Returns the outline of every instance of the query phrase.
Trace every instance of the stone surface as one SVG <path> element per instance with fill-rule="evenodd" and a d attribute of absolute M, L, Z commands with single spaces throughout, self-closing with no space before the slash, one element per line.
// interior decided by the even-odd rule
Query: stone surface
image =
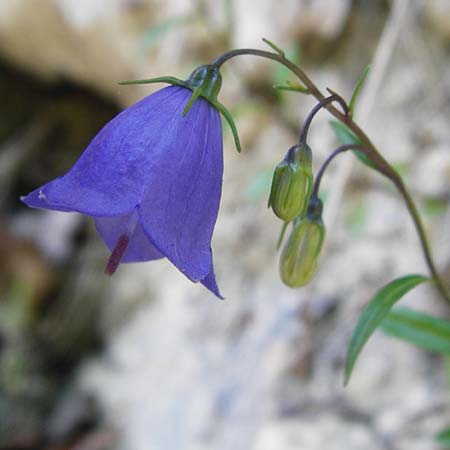
<path fill-rule="evenodd" d="M 437 30 L 445 39 L 450 39 L 450 5 L 448 1 L 444 0 L 437 0 L 432 2 L 426 2 L 425 5 L 426 16 L 429 21 L 430 26 L 433 30 Z"/>
<path fill-rule="evenodd" d="M 183 66 L 185 71 L 176 75 L 187 77 L 195 59 L 206 46 L 218 48 L 222 47 L 222 36 L 227 30 L 225 1 L 221 5 L 210 0 L 204 2 L 204 14 L 194 3 L 185 0 L 151 1 L 103 0 L 94 2 L 74 0 L 42 0 L 34 14 L 29 13 L 37 8 L 34 0 L 4 0 L 0 6 L 0 54 L 29 71 L 49 80 L 66 78 L 94 88 L 126 105 L 155 88 L 150 86 L 130 88 L 118 87 L 117 82 L 125 79 L 146 78 L 176 73 Z M 341 31 L 349 11 L 351 1 L 337 2 L 331 9 L 326 1 L 288 1 L 281 9 L 269 1 L 261 2 L 256 9 L 252 3 L 244 1 L 233 2 L 231 14 L 233 25 L 230 41 L 233 47 L 262 46 L 261 38 L 267 35 L 276 42 L 283 43 L 297 37 L 311 34 L 333 38 Z"/>

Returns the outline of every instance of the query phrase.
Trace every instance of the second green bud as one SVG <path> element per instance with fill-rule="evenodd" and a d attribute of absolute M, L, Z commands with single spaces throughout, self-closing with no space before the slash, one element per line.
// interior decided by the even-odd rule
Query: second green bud
<path fill-rule="evenodd" d="M 313 183 L 312 166 L 312 152 L 310 148 L 307 144 L 301 144 L 293 147 L 288 151 L 284 159 L 277 166 L 274 173 L 268 205 L 280 219 L 286 222 L 290 222 L 299 215 L 303 215 L 307 206 L 311 192 Z"/>
<path fill-rule="evenodd" d="M 325 228 L 321 217 L 322 209 L 322 202 L 316 197 L 311 199 L 306 216 L 297 218 L 294 222 L 292 231 L 288 241 L 283 249 L 280 260 L 280 274 L 282 279 L 285 284 L 291 287 L 300 287 L 305 285 L 310 281 L 316 270 L 319 256 L 321 251 L 325 236 Z"/>

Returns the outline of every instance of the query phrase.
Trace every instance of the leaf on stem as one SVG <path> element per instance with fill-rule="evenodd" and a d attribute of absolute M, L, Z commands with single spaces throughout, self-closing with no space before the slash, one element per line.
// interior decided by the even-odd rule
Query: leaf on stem
<path fill-rule="evenodd" d="M 290 82 L 292 81 L 287 80 L 285 85 L 281 85 L 277 84 L 273 85 L 274 88 L 280 90 L 284 90 L 298 92 L 302 93 L 307 94 L 309 93 L 309 89 L 303 86 L 298 83 Z"/>
<path fill-rule="evenodd" d="M 262 41 L 270 47 L 277 53 L 281 56 L 284 57 L 285 57 L 285 52 L 279 47 L 275 44 L 269 40 L 265 38 L 262 38 Z"/>
<path fill-rule="evenodd" d="M 421 275 L 408 275 L 394 280 L 379 290 L 370 302 L 366 306 L 361 314 L 356 327 L 352 335 L 348 349 L 345 368 L 345 385 L 348 383 L 356 361 L 361 351 L 368 340 L 375 330 L 381 323 L 395 303 L 414 287 L 426 281 L 430 281 L 430 279 Z"/>
<path fill-rule="evenodd" d="M 354 112 L 355 103 L 361 89 L 368 74 L 370 70 L 370 65 L 368 65 L 363 72 L 355 88 L 350 101 L 349 106 L 349 113 L 350 117 L 352 117 Z"/>
<path fill-rule="evenodd" d="M 334 133 L 338 140 L 342 144 L 353 144 L 360 145 L 362 144 L 358 137 L 343 123 L 338 121 L 333 120 L 329 122 Z M 362 163 L 371 168 L 377 170 L 375 166 L 365 154 L 360 151 L 356 150 L 352 150 L 355 155 Z"/>
<path fill-rule="evenodd" d="M 424 313 L 407 308 L 399 308 L 390 312 L 384 320 L 381 326 L 382 331 L 391 336 L 393 336 L 409 342 L 417 346 L 433 352 L 450 355 L 450 322 Z"/>
<path fill-rule="evenodd" d="M 277 86 L 293 86 L 297 87 L 300 85 L 296 79 L 290 80 L 292 73 L 288 68 L 283 65 L 277 64 L 274 68 L 272 72 L 271 80 L 271 84 Z M 294 63 L 295 64 L 299 64 L 300 49 L 298 45 L 294 45 L 284 50 L 284 58 Z M 296 88 L 295 91 L 300 92 Z"/>

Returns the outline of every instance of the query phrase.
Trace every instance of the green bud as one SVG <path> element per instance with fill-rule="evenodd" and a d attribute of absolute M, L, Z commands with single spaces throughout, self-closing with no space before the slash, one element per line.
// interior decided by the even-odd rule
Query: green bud
<path fill-rule="evenodd" d="M 274 173 L 268 205 L 280 219 L 286 222 L 290 222 L 299 215 L 304 215 L 309 199 L 313 185 L 312 164 L 312 153 L 310 147 L 305 144 L 301 144 L 293 147 L 288 151 L 283 161 L 278 164 Z"/>
<path fill-rule="evenodd" d="M 325 235 L 325 228 L 321 217 L 322 207 L 322 202 L 317 198 L 312 198 L 308 206 L 308 210 L 306 216 L 302 218 L 300 217 L 294 222 L 292 232 L 282 252 L 280 262 L 280 275 L 284 283 L 291 287 L 300 287 L 306 285 L 310 280 L 316 271 L 318 259 L 323 243 Z"/>

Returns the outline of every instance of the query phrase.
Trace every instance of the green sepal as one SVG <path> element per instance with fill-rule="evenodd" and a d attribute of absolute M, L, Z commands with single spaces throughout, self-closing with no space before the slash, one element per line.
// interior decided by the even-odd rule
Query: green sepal
<path fill-rule="evenodd" d="M 217 101 L 212 101 L 205 97 L 223 116 L 226 120 L 232 132 L 236 148 L 236 149 L 240 154 L 241 150 L 241 147 L 239 138 L 236 126 L 230 113 L 226 108 L 226 107 L 216 100 Z"/>
<path fill-rule="evenodd" d="M 156 78 L 137 80 L 130 80 L 122 81 L 117 84 L 122 85 L 126 85 L 143 84 L 162 83 L 166 83 L 179 86 L 186 87 L 186 86 L 185 82 L 175 77 L 156 77 Z"/>
<path fill-rule="evenodd" d="M 276 248 L 277 252 L 279 250 L 283 241 L 286 229 L 289 224 L 288 222 L 284 222 L 280 231 L 280 233 L 277 241 Z"/>
<path fill-rule="evenodd" d="M 196 100 L 201 96 L 203 97 L 202 95 L 202 91 L 200 87 L 195 87 L 197 88 L 192 89 L 192 94 L 184 108 L 182 112 L 182 115 L 184 118 Z M 207 100 L 209 99 L 205 97 Z"/>

